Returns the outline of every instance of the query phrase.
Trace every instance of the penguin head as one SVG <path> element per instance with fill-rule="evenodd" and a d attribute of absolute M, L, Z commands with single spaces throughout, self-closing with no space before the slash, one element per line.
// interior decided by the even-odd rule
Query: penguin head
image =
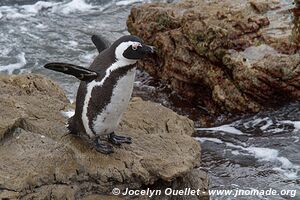
<path fill-rule="evenodd" d="M 131 62 L 135 62 L 140 59 L 144 58 L 147 54 L 155 52 L 155 48 L 151 46 L 144 44 L 144 43 L 140 38 L 136 36 L 128 35 L 129 36 L 124 36 L 117 40 L 112 46 L 116 47 L 115 48 L 115 56 L 117 60 L 123 60 Z"/>

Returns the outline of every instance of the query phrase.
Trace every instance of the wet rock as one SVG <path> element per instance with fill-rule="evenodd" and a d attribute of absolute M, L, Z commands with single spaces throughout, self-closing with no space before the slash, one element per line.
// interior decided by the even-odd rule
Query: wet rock
<path fill-rule="evenodd" d="M 278 1 L 271 0 L 267 1 L 269 0 L 251 0 L 250 3 L 253 8 L 258 12 L 260 13 L 264 13 L 268 11 L 272 8 L 272 4 L 275 5 L 273 4 L 277 4 L 280 2 L 277 0 Z"/>
<path fill-rule="evenodd" d="M 262 45 L 261 46 L 255 47 L 247 52 L 246 50 L 242 53 L 233 53 L 224 57 L 224 62 L 231 69 L 233 78 L 238 87 L 245 93 L 251 95 L 251 99 L 261 103 L 261 105 L 267 106 L 271 103 L 275 104 L 279 102 L 285 102 L 288 93 L 290 99 L 300 99 L 300 54 L 288 55 L 275 53 L 274 50 L 270 49 Z M 260 52 L 260 55 L 256 56 L 260 59 L 251 59 L 251 55 L 250 51 Z M 247 69 L 243 67 L 247 65 Z"/>
<path fill-rule="evenodd" d="M 194 131 L 193 122 L 187 118 L 179 115 L 161 105 L 144 101 L 139 98 L 134 98 L 131 102 L 128 110 L 124 116 L 117 132 L 133 137 L 133 144 L 115 147 L 115 153 L 111 155 L 104 155 L 97 152 L 86 144 L 83 140 L 68 134 L 65 125 L 67 120 L 61 112 L 70 105 L 62 90 L 49 80 L 37 75 L 25 75 L 21 76 L 6 76 L 0 77 L 0 107 L 1 111 L 0 130 L 0 197 L 12 199 L 117 199 L 123 199 L 111 195 L 112 188 L 117 187 L 121 189 L 129 188 L 136 189 L 143 187 L 158 187 L 158 183 L 174 184 L 186 177 L 190 177 L 196 167 L 200 165 L 201 152 L 199 144 L 191 136 Z M 202 179 L 203 191 L 207 189 L 207 180 Z M 199 182 L 193 187 L 200 187 Z"/>
<path fill-rule="evenodd" d="M 272 105 L 282 104 L 286 102 L 300 99 L 299 76 L 300 61 L 299 54 L 299 21 L 291 2 L 276 0 L 254 0 L 244 1 L 240 0 L 210 1 L 183 0 L 178 3 L 170 4 L 146 4 L 132 8 L 127 24 L 130 32 L 141 37 L 148 43 L 155 45 L 158 49 L 158 54 L 140 63 L 142 67 L 152 75 L 160 78 L 169 82 L 173 89 L 208 109 L 209 112 L 217 114 L 227 112 L 237 113 L 246 112 L 256 112 Z M 294 14 L 295 19 L 290 15 Z"/>

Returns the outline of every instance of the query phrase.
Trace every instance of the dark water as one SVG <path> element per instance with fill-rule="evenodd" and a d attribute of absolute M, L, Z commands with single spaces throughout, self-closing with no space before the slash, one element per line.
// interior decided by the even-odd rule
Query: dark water
<path fill-rule="evenodd" d="M 45 75 L 58 82 L 65 90 L 70 100 L 74 99 L 78 83 L 77 79 L 57 73 L 43 69 L 42 66 L 48 62 L 55 61 L 68 62 L 84 66 L 88 66 L 96 55 L 97 51 L 90 40 L 90 36 L 96 33 L 105 36 L 109 41 L 113 41 L 123 35 L 128 33 L 126 29 L 126 19 L 132 5 L 141 3 L 143 1 L 125 1 L 95 0 L 86 1 L 82 0 L 47 1 L 47 2 L 28 0 L 1 0 L 0 5 L 0 73 L 5 74 L 37 73 Z M 300 144 L 299 140 L 300 132 L 300 103 L 294 103 L 278 109 L 246 117 L 240 117 L 235 121 L 228 123 L 224 122 L 219 126 L 208 129 L 202 128 L 197 131 L 203 150 L 203 168 L 209 172 L 211 189 L 234 189 L 238 188 L 247 189 L 283 189 L 296 190 L 297 194 L 293 199 L 300 199 Z M 196 119 L 204 111 L 188 101 L 171 92 L 168 86 L 150 77 L 144 72 L 139 71 L 137 75 L 134 92 L 134 96 L 141 96 L 145 99 L 158 102 L 180 113 Z M 289 196 L 247 196 L 235 198 L 231 196 L 212 196 L 211 199 L 289 199 Z M 223 121 L 221 117 L 218 122 Z"/>
<path fill-rule="evenodd" d="M 227 189 L 234 189 L 238 188 L 251 190 L 249 189 L 267 190 L 271 188 L 278 191 L 283 189 L 288 190 L 295 190 L 297 196 L 293 199 L 299 199 L 300 195 L 300 181 L 299 177 L 300 161 L 300 144 L 299 140 L 300 132 L 300 108 L 299 103 L 294 103 L 273 111 L 265 112 L 249 117 L 244 117 L 231 123 L 211 128 L 202 128 L 198 131 L 199 141 L 201 141 L 203 149 L 203 167 L 208 170 L 212 184 L 211 188 L 218 189 L 222 188 Z M 241 196 L 236 199 L 292 199 L 288 196 L 265 196 L 259 197 Z M 233 198 L 217 197 L 214 199 L 231 199 Z"/>

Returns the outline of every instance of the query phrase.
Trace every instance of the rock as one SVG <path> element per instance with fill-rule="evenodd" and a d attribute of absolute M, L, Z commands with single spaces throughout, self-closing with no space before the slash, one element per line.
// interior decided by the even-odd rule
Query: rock
<path fill-rule="evenodd" d="M 208 189 L 207 187 L 208 185 L 208 180 L 207 173 L 199 169 L 194 169 L 186 176 L 178 179 L 172 183 L 166 184 L 167 183 L 162 183 L 160 188 L 164 191 L 168 188 L 172 188 L 174 190 L 183 190 L 186 188 L 194 189 L 195 190 L 200 189 L 201 191 L 199 196 L 194 195 L 180 196 L 170 196 L 165 195 L 161 196 L 156 196 L 150 199 L 159 200 L 199 200 L 197 199 L 205 200 L 209 200 L 209 197 L 207 193 Z"/>
<path fill-rule="evenodd" d="M 60 110 L 64 110 L 68 103 L 68 101 L 62 89 L 59 88 L 55 83 L 44 78 L 40 76 L 27 75 L 29 76 L 0 76 L 0 101 L 2 105 L 0 107 L 0 113 L 5 113 L 5 115 L 1 114 L 0 117 L 0 140 L 11 130 L 17 127 L 23 126 L 27 126 L 26 119 L 32 117 L 37 120 L 32 123 L 34 123 L 38 120 L 40 121 L 47 118 L 53 118 L 52 122 L 63 122 L 64 124 L 65 119 L 59 114 Z M 35 127 L 27 127 L 27 129 L 33 128 Z M 55 132 L 53 136 L 57 135 Z"/>
<path fill-rule="evenodd" d="M 253 9 L 259 13 L 262 14 L 268 12 L 266 11 L 274 10 L 278 9 L 279 4 L 281 3 L 280 0 L 250 0 L 249 2 Z"/>
<path fill-rule="evenodd" d="M 200 164 L 201 153 L 200 145 L 191 136 L 194 131 L 193 122 L 187 118 L 179 115 L 161 105 L 144 101 L 139 98 L 134 98 L 131 102 L 128 110 L 125 114 L 117 132 L 123 133 L 133 138 L 133 144 L 129 145 L 124 144 L 119 148 L 115 146 L 115 153 L 111 155 L 104 155 L 89 147 L 85 141 L 67 133 L 66 124 L 67 120 L 61 112 L 68 107 L 69 103 L 61 89 L 51 81 L 38 75 L 23 75 L 21 76 L 6 76 L 0 77 L 1 118 L 0 123 L 0 197 L 12 199 L 123 199 L 124 197 L 112 196 L 111 191 L 116 187 L 122 190 L 126 188 L 137 189 L 143 187 L 162 187 L 157 183 L 172 184 L 181 184 L 183 179 L 189 179 Z M 195 182 L 194 187 L 204 187 L 199 189 L 207 190 L 207 178 Z"/>
<path fill-rule="evenodd" d="M 287 5 L 285 1 L 275 0 L 252 0 L 244 1 L 229 0 L 221 1 L 215 0 L 209 1 L 183 0 L 178 3 L 170 4 L 145 4 L 132 8 L 127 24 L 130 33 L 139 36 L 149 43 L 157 47 L 158 54 L 139 63 L 149 73 L 168 82 L 175 91 L 205 107 L 211 113 L 217 114 L 230 112 L 235 113 L 257 112 L 271 105 L 280 105 L 289 101 L 300 100 L 300 59 L 299 50 L 300 44 L 299 35 L 299 9 L 293 8 L 294 21 L 289 10 L 293 5 Z"/>

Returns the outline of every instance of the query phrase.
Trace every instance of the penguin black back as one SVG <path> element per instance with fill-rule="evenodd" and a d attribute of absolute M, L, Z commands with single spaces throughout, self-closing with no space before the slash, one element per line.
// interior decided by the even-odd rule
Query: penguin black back
<path fill-rule="evenodd" d="M 94 44 L 96 47 L 99 53 L 100 53 L 104 50 L 108 48 L 109 48 L 110 44 L 105 38 L 99 35 L 92 35 L 91 39 Z"/>
<path fill-rule="evenodd" d="M 126 109 L 132 93 L 137 61 L 143 58 L 146 54 L 154 52 L 154 48 L 147 45 L 138 37 L 129 35 L 130 36 L 124 36 L 115 41 L 111 46 L 107 48 L 107 43 L 100 37 L 96 36 L 92 36 L 92 40 L 99 52 L 99 54 L 92 63 L 89 68 L 85 68 L 65 63 L 52 63 L 45 65 L 46 68 L 72 75 L 82 80 L 78 89 L 76 100 L 76 107 L 74 116 L 69 119 L 69 124 L 68 128 L 70 133 L 80 135 L 94 141 L 96 150 L 103 153 L 113 153 L 112 146 L 101 142 L 98 138 L 103 135 L 107 135 L 110 143 L 119 145 L 122 143 L 131 143 L 131 138 L 129 137 L 115 135 L 114 132 L 118 125 L 122 115 Z"/>

